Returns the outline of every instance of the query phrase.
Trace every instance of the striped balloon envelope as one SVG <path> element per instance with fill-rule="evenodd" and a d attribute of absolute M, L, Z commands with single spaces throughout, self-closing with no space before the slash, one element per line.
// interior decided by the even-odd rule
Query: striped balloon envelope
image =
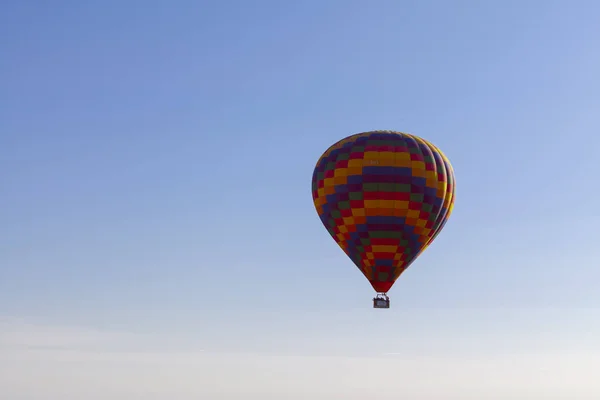
<path fill-rule="evenodd" d="M 332 237 L 368 280 L 377 293 L 386 293 L 400 276 L 432 242 L 440 232 L 451 215 L 455 197 L 455 181 L 453 169 L 447 157 L 433 144 L 415 135 L 392 131 L 370 131 L 346 137 L 329 147 L 318 160 L 312 176 L 312 194 L 315 208 L 323 224 Z"/>

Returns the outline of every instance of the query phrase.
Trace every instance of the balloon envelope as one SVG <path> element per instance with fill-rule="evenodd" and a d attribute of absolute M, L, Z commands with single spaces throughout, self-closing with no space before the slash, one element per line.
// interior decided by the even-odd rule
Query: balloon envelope
<path fill-rule="evenodd" d="M 350 136 L 332 145 L 319 159 L 313 173 L 312 182 L 312 194 L 315 207 L 323 224 L 335 241 L 366 277 L 377 292 L 386 293 L 402 273 L 431 243 L 439 233 L 450 216 L 454 204 L 455 182 L 453 169 L 448 159 L 437 147 L 425 140 L 414 135 L 391 131 L 371 131 Z"/>

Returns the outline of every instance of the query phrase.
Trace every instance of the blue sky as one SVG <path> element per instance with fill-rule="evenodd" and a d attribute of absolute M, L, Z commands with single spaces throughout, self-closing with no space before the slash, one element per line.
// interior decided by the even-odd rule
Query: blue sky
<path fill-rule="evenodd" d="M 27 370 L 43 358 L 66 378 L 77 362 L 92 364 L 96 353 L 79 343 L 90 335 L 96 351 L 120 361 L 123 354 L 162 354 L 172 368 L 184 368 L 176 355 L 183 351 L 191 362 L 222 365 L 224 377 L 231 365 L 249 364 L 233 374 L 248 381 L 203 391 L 191 375 L 186 385 L 164 386 L 138 395 L 147 399 L 172 398 L 176 386 L 181 400 L 209 394 L 216 399 L 264 398 L 273 385 L 259 371 L 293 371 L 314 399 L 352 398 L 350 392 L 387 399 L 381 385 L 365 380 L 359 389 L 345 385 L 369 363 L 384 362 L 391 369 L 422 365 L 407 382 L 386 380 L 390 398 L 407 389 L 417 399 L 454 399 L 494 391 L 492 383 L 467 383 L 477 370 L 505 376 L 502 396 L 518 396 L 528 384 L 528 400 L 557 395 L 577 384 L 581 399 L 600 397 L 600 387 L 578 371 L 567 383 L 562 356 L 586 366 L 578 357 L 600 351 L 590 338 L 600 334 L 596 229 L 600 223 L 597 158 L 600 97 L 600 4 L 592 1 L 403 1 L 230 1 L 109 1 L 98 2 L 54 1 L 5 1 L 0 7 L 0 306 L 4 332 L 17 332 L 0 343 L 22 367 L 0 362 L 14 377 L 0 386 L 11 399 L 38 399 L 27 386 Z M 454 164 L 457 182 L 455 211 L 442 233 L 391 289 L 393 309 L 376 313 L 370 308 L 371 287 L 323 229 L 311 202 L 310 181 L 315 161 L 328 146 L 346 135 L 374 129 L 400 129 L 429 139 L 443 150 Z M 465 360 L 470 360 L 453 383 L 417 386 L 428 370 Z M 531 352 L 556 361 L 520 361 L 520 372 L 499 372 L 495 357 L 520 357 Z M 92 384 L 61 391 L 62 398 L 92 399 L 99 389 Z M 327 385 L 322 375 L 303 375 L 313 364 L 341 371 Z M 143 385 L 119 386 L 106 368 L 101 376 L 113 383 L 112 396 L 131 394 Z M 551 371 L 536 381 L 520 381 L 538 362 Z M 279 398 L 303 398 L 291 384 L 279 386 Z M 135 379 L 165 382 L 155 368 Z M 65 348 L 78 349 L 80 361 L 67 358 Z M 43 395 L 60 393 L 49 382 Z M 40 382 L 50 373 L 39 366 Z"/>

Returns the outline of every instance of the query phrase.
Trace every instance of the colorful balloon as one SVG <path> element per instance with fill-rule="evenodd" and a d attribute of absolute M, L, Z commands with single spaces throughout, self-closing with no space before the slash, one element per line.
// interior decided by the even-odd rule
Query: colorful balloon
<path fill-rule="evenodd" d="M 371 131 L 350 136 L 332 145 L 319 159 L 314 170 L 312 180 L 312 194 L 315 208 L 323 224 L 333 238 L 369 281 L 376 292 L 386 293 L 400 276 L 432 242 L 440 232 L 451 215 L 455 197 L 455 181 L 453 168 L 445 155 L 433 144 L 414 135 L 392 131 Z"/>

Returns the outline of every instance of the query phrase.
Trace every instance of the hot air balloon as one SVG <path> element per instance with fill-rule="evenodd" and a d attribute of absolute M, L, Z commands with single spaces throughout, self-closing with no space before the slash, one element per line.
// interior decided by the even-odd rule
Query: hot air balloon
<path fill-rule="evenodd" d="M 376 293 L 373 303 L 374 308 L 389 308 L 388 292 L 400 276 L 434 240 L 447 222 L 452 212 L 455 196 L 455 181 L 453 169 L 447 157 L 433 144 L 415 135 L 393 131 L 371 131 L 348 136 L 329 147 L 318 160 L 312 176 L 312 194 L 314 205 L 321 221 L 335 241 L 368 280 Z"/>

